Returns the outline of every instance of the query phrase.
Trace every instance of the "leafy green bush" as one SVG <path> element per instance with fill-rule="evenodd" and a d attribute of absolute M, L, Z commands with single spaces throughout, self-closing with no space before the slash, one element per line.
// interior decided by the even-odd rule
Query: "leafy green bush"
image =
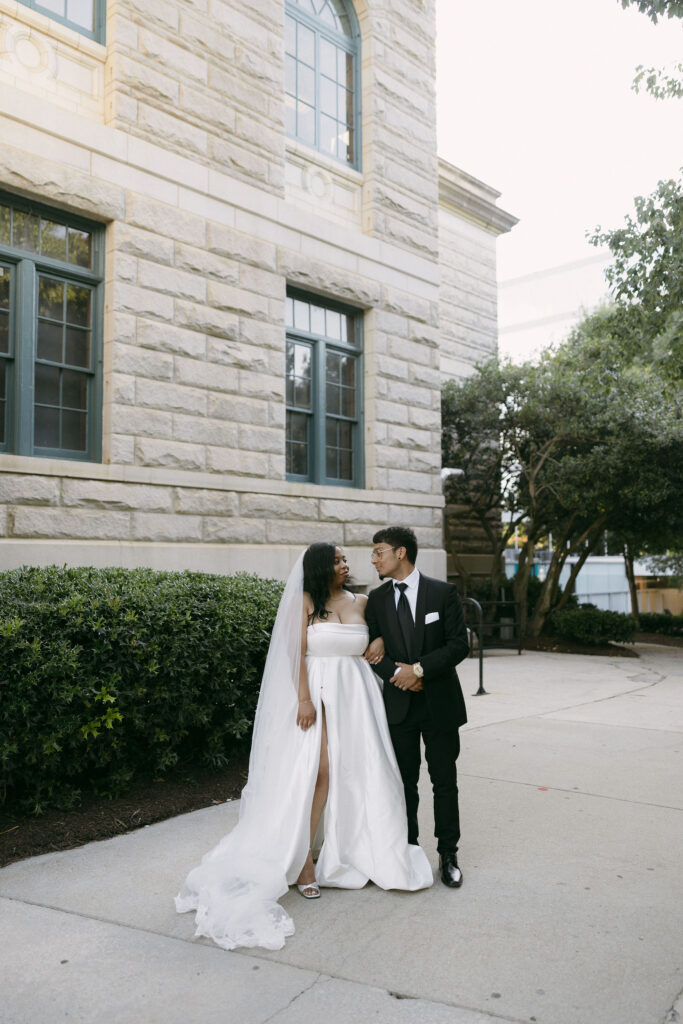
<path fill-rule="evenodd" d="M 201 573 L 53 567 L 0 572 L 0 803 L 37 813 L 49 807 L 65 809 L 77 804 L 85 791 L 112 797 L 124 791 L 134 779 L 202 766 L 222 766 L 248 746 L 263 666 L 282 584 L 242 573 L 228 578 Z"/>
<path fill-rule="evenodd" d="M 658 633 L 670 636 L 683 636 L 683 615 L 679 615 L 675 616 L 661 613 L 641 613 L 639 617 L 639 627 L 642 632 Z"/>
<path fill-rule="evenodd" d="M 584 605 L 576 609 L 563 610 L 552 613 L 548 621 L 548 632 L 563 640 L 593 646 L 603 645 L 610 641 L 629 642 L 633 640 L 636 629 L 636 623 L 632 616 L 612 611 L 601 610 L 591 605 Z"/>

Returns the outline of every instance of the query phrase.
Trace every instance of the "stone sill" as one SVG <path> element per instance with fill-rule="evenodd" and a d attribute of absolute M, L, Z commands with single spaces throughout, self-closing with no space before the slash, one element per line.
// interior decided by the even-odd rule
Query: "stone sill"
<path fill-rule="evenodd" d="M 41 13 L 13 0 L 0 0 L 0 16 L 4 15 L 13 21 L 26 26 L 30 35 L 31 30 L 80 52 L 104 64 L 106 59 L 106 46 L 51 18 L 46 14 Z"/>
<path fill-rule="evenodd" d="M 65 477 L 103 481 L 158 485 L 276 495 L 294 497 L 306 497 L 354 502 L 376 502 L 414 507 L 442 508 L 444 504 L 443 496 L 412 492 L 400 492 L 349 488 L 242 477 L 150 467 L 115 465 L 0 454 L 0 503 L 2 503 L 2 472 L 36 476 Z"/>
<path fill-rule="evenodd" d="M 292 139 L 286 138 L 286 156 L 299 164 L 305 164 L 315 168 L 323 169 L 332 176 L 354 185 L 361 186 L 363 182 L 363 176 L 361 172 L 302 144 Z"/>

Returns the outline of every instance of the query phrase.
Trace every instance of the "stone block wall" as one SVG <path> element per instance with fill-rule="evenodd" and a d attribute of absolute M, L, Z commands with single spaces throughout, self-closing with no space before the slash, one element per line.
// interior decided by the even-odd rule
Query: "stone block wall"
<path fill-rule="evenodd" d="M 0 565 L 50 561 L 267 571 L 275 550 L 278 573 L 285 573 L 295 551 L 315 538 L 341 541 L 364 556 L 363 581 L 370 581 L 367 552 L 377 524 L 405 522 L 417 529 L 425 572 L 446 573 L 441 524 L 440 399 L 443 341 L 456 330 L 460 282 L 450 268 L 439 291 L 438 180 L 435 141 L 433 0 L 383 0 L 356 4 L 362 33 L 363 165 L 358 172 L 283 138 L 282 43 L 284 0 L 250 4 L 240 0 L 146 0 L 140 5 L 114 0 L 107 5 L 107 48 L 86 40 L 82 52 L 103 71 L 104 91 L 67 108 L 49 78 L 15 79 L 0 97 L 0 188 L 101 222 L 106 232 L 103 399 L 103 465 L 0 455 Z M 285 478 L 285 296 L 288 285 L 350 305 L 363 314 L 365 481 L 360 489 L 289 483 Z M 17 23 L 37 18 L 45 35 L 54 23 L 12 0 L 0 0 L 0 15 Z M 477 252 L 482 280 L 491 267 L 491 234 Z M 58 38 L 78 50 L 78 35 L 59 25 Z M 445 250 L 455 249 L 446 230 Z M 0 52 L 0 78 L 7 67 Z"/>

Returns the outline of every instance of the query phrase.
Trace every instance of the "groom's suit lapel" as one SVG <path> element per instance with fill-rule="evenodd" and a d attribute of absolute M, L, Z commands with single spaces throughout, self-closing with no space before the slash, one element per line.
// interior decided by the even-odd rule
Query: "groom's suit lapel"
<path fill-rule="evenodd" d="M 413 645 L 412 658 L 413 662 L 418 661 L 421 655 L 424 636 L 426 609 L 426 597 L 428 582 L 424 576 L 420 574 L 417 596 L 415 616 L 415 629 Z"/>

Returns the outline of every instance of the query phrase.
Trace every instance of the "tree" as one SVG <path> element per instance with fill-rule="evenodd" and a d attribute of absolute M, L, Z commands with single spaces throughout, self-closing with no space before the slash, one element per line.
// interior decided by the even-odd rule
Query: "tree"
<path fill-rule="evenodd" d="M 645 362 L 656 361 L 664 374 L 673 380 L 680 380 L 683 375 L 683 181 L 660 181 L 653 195 L 635 198 L 635 216 L 627 216 L 624 227 L 606 231 L 598 227 L 589 240 L 595 246 L 609 246 L 614 259 L 606 274 L 616 304 L 611 315 L 611 328 L 631 350 L 634 356 Z"/>
<path fill-rule="evenodd" d="M 669 18 L 677 17 L 683 19 L 683 0 L 621 0 L 622 7 L 625 9 L 631 6 L 636 6 L 639 11 L 645 14 L 656 24 L 659 18 L 665 16 Z"/>
<path fill-rule="evenodd" d="M 588 317 L 563 345 L 544 354 L 537 364 L 512 365 L 489 362 L 467 381 L 445 385 L 443 411 L 443 455 L 445 464 L 463 469 L 449 486 L 449 497 L 465 506 L 481 524 L 489 538 L 494 564 L 491 589 L 496 592 L 502 553 L 516 526 L 523 525 L 525 534 L 514 581 L 515 597 L 520 603 L 523 630 L 538 636 L 549 613 L 566 605 L 579 571 L 608 528 L 633 547 L 683 536 L 683 516 L 675 499 L 683 471 L 683 436 L 680 393 L 674 384 L 632 360 L 631 351 L 610 328 L 619 321 L 610 310 Z M 555 543 L 530 624 L 526 622 L 527 593 L 537 540 L 552 531 Z M 559 581 L 570 557 L 576 559 L 562 589 Z M 496 524 L 491 515 L 507 512 L 507 522 Z"/>

